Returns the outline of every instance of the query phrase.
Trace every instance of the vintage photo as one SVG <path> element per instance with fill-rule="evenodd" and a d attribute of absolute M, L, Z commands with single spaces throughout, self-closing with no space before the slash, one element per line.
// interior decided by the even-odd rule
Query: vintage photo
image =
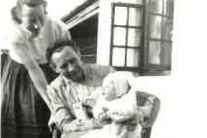
<path fill-rule="evenodd" d="M 153 133 L 157 131 L 156 123 L 159 122 L 159 114 L 162 109 L 162 96 L 165 93 L 158 92 L 152 84 L 157 80 L 168 77 L 172 74 L 172 61 L 174 13 L 174 0 L 64 0 L 60 1 L 54 0 L 14 0 L 7 3 L 5 20 L 6 28 L 2 29 L 2 36 L 1 41 L 4 42 L 1 49 L 1 138 L 121 138 L 154 138 Z"/>

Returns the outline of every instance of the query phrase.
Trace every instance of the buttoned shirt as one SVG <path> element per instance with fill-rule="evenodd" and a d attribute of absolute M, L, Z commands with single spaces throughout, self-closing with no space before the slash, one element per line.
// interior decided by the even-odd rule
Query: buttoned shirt
<path fill-rule="evenodd" d="M 83 69 L 84 74 L 85 76 L 83 81 L 79 82 L 75 82 L 61 75 L 58 76 L 48 87 L 48 94 L 51 100 L 51 102 L 53 110 L 53 118 L 55 122 L 60 129 L 64 126 L 64 124 L 68 123 L 74 119 L 75 118 L 75 114 L 72 105 L 78 101 L 80 101 L 83 103 L 87 104 L 87 102 L 91 100 L 95 100 L 101 93 L 101 87 L 103 79 L 110 73 L 114 72 L 114 71 L 110 66 L 106 66 L 93 64 L 84 64 Z"/>

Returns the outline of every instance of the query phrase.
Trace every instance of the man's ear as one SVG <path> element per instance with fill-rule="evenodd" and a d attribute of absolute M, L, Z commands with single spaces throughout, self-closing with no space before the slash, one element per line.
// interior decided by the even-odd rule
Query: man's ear
<path fill-rule="evenodd" d="M 57 69 L 56 70 L 56 66 L 52 63 L 49 64 L 49 65 L 52 69 L 54 71 L 57 73 L 59 73 Z"/>
<path fill-rule="evenodd" d="M 76 46 L 77 47 L 74 47 L 77 54 L 79 54 L 77 55 L 81 57 L 81 53 L 80 50 L 81 52 L 80 47 Z"/>
<path fill-rule="evenodd" d="M 79 50 L 77 53 L 80 58 L 81 58 L 81 54 Z"/>

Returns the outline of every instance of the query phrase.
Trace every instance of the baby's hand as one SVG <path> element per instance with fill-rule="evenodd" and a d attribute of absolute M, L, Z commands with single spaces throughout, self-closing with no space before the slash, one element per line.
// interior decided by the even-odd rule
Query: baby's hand
<path fill-rule="evenodd" d="M 108 112 L 109 115 L 112 120 L 117 123 L 121 123 L 132 119 L 136 118 L 136 114 L 130 115 L 125 114 L 118 112 Z"/>
<path fill-rule="evenodd" d="M 63 131 L 66 132 L 71 132 L 80 131 L 84 131 L 93 129 L 93 121 L 92 119 L 88 120 L 81 120 L 77 119 L 75 120 L 71 121 L 73 122 L 68 123 L 63 126 Z"/>
<path fill-rule="evenodd" d="M 98 118 L 99 117 L 99 113 L 100 114 L 107 111 L 108 109 L 106 105 L 105 107 L 105 100 L 101 98 L 99 98 L 97 102 L 93 108 L 93 114 L 95 118 Z"/>

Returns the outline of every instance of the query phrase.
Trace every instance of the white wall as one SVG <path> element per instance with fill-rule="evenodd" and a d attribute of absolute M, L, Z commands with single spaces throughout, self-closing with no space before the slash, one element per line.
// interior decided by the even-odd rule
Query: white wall
<path fill-rule="evenodd" d="M 151 138 L 207 138 L 207 95 L 207 44 L 206 39 L 207 25 L 206 14 L 207 10 L 206 6 L 206 2 L 201 0 L 192 1 L 184 0 L 180 1 L 175 1 L 175 15 L 173 43 L 173 61 L 172 65 L 173 65 L 172 75 L 163 77 L 142 77 L 136 78 L 131 81 L 134 86 L 138 89 L 146 91 L 156 95 L 161 99 L 161 109 L 157 119 L 154 125 Z"/>
<path fill-rule="evenodd" d="M 180 1 L 175 1 L 175 9 L 174 26 L 173 39 L 172 74 L 171 76 L 157 77 L 138 77 L 130 79 L 131 84 L 138 89 L 157 95 L 161 100 L 161 109 L 153 128 L 151 138 L 207 138 L 207 100 L 207 48 L 206 37 L 207 27 L 206 14 L 207 10 L 206 5 L 202 0 L 191 1 L 185 0 Z M 99 28 L 98 55 L 105 58 L 98 58 L 98 63 L 108 64 L 108 59 L 107 59 L 109 53 L 103 51 L 109 50 L 110 36 L 110 20 L 106 20 L 106 18 L 110 17 L 110 5 L 105 4 L 108 9 L 105 13 L 101 12 L 103 7 L 100 8 L 100 26 L 105 28 Z M 102 37 L 108 35 L 108 37 Z"/>

